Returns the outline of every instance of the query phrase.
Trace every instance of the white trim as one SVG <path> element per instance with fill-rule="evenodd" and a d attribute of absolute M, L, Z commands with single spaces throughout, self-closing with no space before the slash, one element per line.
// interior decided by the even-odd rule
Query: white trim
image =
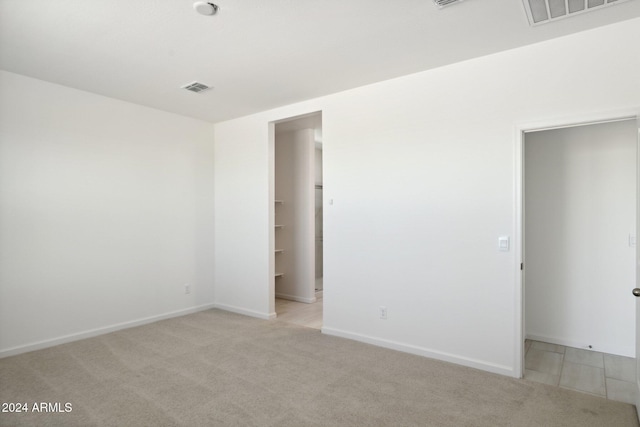
<path fill-rule="evenodd" d="M 181 310 L 171 312 L 160 315 L 148 317 L 132 321 L 120 323 L 105 327 L 93 329 L 77 333 L 66 335 L 56 338 L 41 341 L 0 351 L 0 359 L 2 358 L 51 347 L 67 343 L 102 335 L 117 331 L 147 324 L 170 318 L 178 317 L 190 314 L 215 308 L 214 304 L 203 305 Z"/>
<path fill-rule="evenodd" d="M 364 335 L 327 327 L 322 327 L 321 332 L 325 334 L 353 340 L 377 346 L 399 351 L 429 358 L 444 361 L 485 371 L 512 377 L 516 377 L 515 372 L 511 367 L 487 362 L 476 359 L 472 359 L 413 345 Z"/>
<path fill-rule="evenodd" d="M 266 313 L 235 306 L 224 304 L 215 303 L 212 307 L 226 311 L 266 320 L 276 319 L 276 313 L 274 312 Z"/>
<path fill-rule="evenodd" d="M 567 116 L 527 122 L 523 122 L 516 124 L 516 130 L 523 132 L 530 132 L 575 127 L 593 124 L 612 122 L 634 119 L 638 117 L 640 113 L 640 107 L 601 112 Z"/>
<path fill-rule="evenodd" d="M 639 316 L 640 312 L 639 308 L 640 302 L 636 299 L 636 346 L 635 350 L 636 364 L 636 370 L 635 393 L 636 397 L 635 402 L 637 416 L 640 420 L 640 371 L 638 368 L 638 360 L 640 360 L 640 320 Z M 636 189 L 637 196 L 636 213 L 636 235 L 640 229 L 640 111 L 636 117 L 637 134 L 637 147 L 636 160 L 637 164 Z M 640 283 L 640 251 L 636 248 L 636 281 L 635 286 L 638 287 Z"/>
<path fill-rule="evenodd" d="M 279 293 L 275 293 L 275 297 L 278 298 L 294 301 L 305 303 L 315 303 L 317 300 L 315 296 L 311 298 L 299 297 L 299 296 L 284 294 Z"/>
<path fill-rule="evenodd" d="M 524 185 L 523 181 L 524 167 L 524 148 L 525 134 L 529 132 L 557 129 L 634 119 L 640 122 L 640 107 L 573 115 L 564 117 L 550 118 L 543 120 L 519 123 L 515 124 L 514 149 L 514 187 L 515 191 L 514 198 L 514 223 L 516 227 L 514 237 L 515 257 L 514 261 L 515 281 L 514 322 L 515 326 L 514 371 L 516 377 L 522 378 L 524 371 L 524 329 L 525 325 L 524 312 L 524 275 L 520 268 L 520 263 L 524 262 L 524 201 L 523 197 Z M 640 210 L 635 214 L 640 218 Z M 640 404 L 640 392 L 637 399 Z M 637 167 L 640 171 L 640 161 Z M 637 198 L 640 200 L 640 193 Z M 640 185 L 637 190 L 640 191 Z"/>
<path fill-rule="evenodd" d="M 515 150 L 514 185 L 514 198 L 515 204 L 513 212 L 514 214 L 515 230 L 513 242 L 514 254 L 515 301 L 514 338 L 515 336 L 514 363 L 514 370 L 516 378 L 523 378 L 524 370 L 524 335 L 525 331 L 524 316 L 524 277 L 521 265 L 524 259 L 524 247 L 523 242 L 524 220 L 523 192 L 524 184 L 523 180 L 524 176 L 524 153 L 523 149 L 524 143 L 524 130 L 517 126 L 515 138 L 516 144 Z"/>
<path fill-rule="evenodd" d="M 270 319 L 276 317 L 275 310 L 275 279 L 277 275 L 275 268 L 275 204 L 279 202 L 275 198 L 275 122 L 272 121 L 268 123 L 268 139 L 267 143 L 268 157 L 268 222 L 269 241 L 268 242 L 269 259 L 268 276 L 268 307 L 269 313 Z"/>

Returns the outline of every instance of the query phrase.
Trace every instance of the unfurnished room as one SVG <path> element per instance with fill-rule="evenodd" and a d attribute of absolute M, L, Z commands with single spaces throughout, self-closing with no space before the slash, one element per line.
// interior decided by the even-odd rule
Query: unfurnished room
<path fill-rule="evenodd" d="M 640 0 L 322 0 L 113 0 L 0 0 L 0 426 L 639 426 L 640 258 L 637 249 L 640 195 Z"/>

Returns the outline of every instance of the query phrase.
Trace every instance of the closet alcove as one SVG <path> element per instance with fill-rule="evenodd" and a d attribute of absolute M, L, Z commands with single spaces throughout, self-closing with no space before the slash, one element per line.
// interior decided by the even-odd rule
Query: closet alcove
<path fill-rule="evenodd" d="M 321 113 L 316 113 L 311 115 L 275 123 L 274 158 L 274 198 L 273 202 L 274 216 L 274 266 L 275 278 L 274 297 L 283 299 L 306 303 L 315 303 L 316 293 L 322 291 L 322 147 L 320 137 Z"/>

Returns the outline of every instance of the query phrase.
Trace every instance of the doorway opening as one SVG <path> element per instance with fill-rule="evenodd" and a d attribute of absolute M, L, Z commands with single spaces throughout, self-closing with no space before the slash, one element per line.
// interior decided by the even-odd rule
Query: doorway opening
<path fill-rule="evenodd" d="M 320 329 L 322 325 L 323 280 L 322 189 L 322 112 L 318 112 L 273 122 L 272 167 L 272 204 L 271 265 L 273 285 L 270 292 L 270 304 L 275 314 L 280 320 Z"/>
<path fill-rule="evenodd" d="M 622 400 L 635 400 L 637 385 L 635 369 L 616 379 L 620 366 L 632 367 L 635 363 L 637 339 L 636 302 L 630 292 L 636 285 L 636 232 L 638 225 L 638 126 L 636 114 L 616 117 L 605 117 L 570 125 L 558 123 L 520 128 L 517 151 L 517 242 L 516 255 L 522 262 L 519 266 L 520 311 L 519 315 L 520 335 L 518 342 L 516 366 L 520 377 L 608 397 L 618 395 L 621 387 L 634 392 Z M 588 376 L 582 384 L 581 374 Z"/>

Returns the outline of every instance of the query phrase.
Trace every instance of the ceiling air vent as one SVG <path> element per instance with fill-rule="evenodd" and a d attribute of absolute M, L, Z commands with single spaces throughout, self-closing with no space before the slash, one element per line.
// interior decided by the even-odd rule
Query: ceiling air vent
<path fill-rule="evenodd" d="M 614 5 L 629 0 L 523 0 L 524 5 L 529 21 L 530 25 L 536 25 L 553 21 L 564 18 Z"/>
<path fill-rule="evenodd" d="M 446 6 L 463 1 L 464 0 L 433 0 L 436 5 L 441 8 L 445 6 Z"/>
<path fill-rule="evenodd" d="M 206 90 L 210 89 L 210 87 L 202 83 L 197 82 L 193 82 L 183 86 L 182 87 L 182 88 L 195 93 L 199 93 Z"/>

